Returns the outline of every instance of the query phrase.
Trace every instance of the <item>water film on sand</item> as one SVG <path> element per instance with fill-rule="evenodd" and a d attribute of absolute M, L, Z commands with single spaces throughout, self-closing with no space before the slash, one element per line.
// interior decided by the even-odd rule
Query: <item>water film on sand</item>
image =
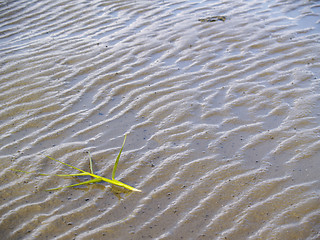
<path fill-rule="evenodd" d="M 249 239 L 320 239 L 320 178 L 320 2 L 311 0 L 296 1 L 268 0 L 233 1 L 227 0 L 102 1 L 2 0 L 0 4 L 0 181 L 0 239 L 66 239 L 230 239 L 234 240 Z M 72 169 L 46 158 L 46 155 L 88 171 L 88 150 L 92 156 L 95 171 L 102 176 L 109 177 L 126 133 L 127 139 L 118 167 L 116 178 L 139 189 L 143 193 L 129 193 L 103 183 L 48 192 L 44 189 L 74 184 L 91 178 L 63 178 L 13 172 L 12 168 L 48 174 L 75 173 Z"/>

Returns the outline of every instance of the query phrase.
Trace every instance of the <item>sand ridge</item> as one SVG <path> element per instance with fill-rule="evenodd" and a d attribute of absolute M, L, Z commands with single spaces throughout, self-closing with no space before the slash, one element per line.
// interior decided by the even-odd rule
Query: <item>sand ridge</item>
<path fill-rule="evenodd" d="M 302 1 L 286 2 L 278 0 L 262 1 L 254 0 L 241 2 L 227 1 L 102 1 L 98 0 L 88 1 L 22 1 L 0 2 L 0 142 L 0 233 L 3 239 L 264 239 L 319 239 L 320 205 L 319 188 L 320 124 L 319 3 L 315 1 Z M 12 172 L 11 168 L 54 174 L 73 171 L 46 158 L 48 155 L 82 169 L 89 169 L 87 151 L 91 152 L 95 168 L 101 176 L 110 176 L 114 162 L 126 133 L 128 138 L 117 169 L 117 179 L 144 191 L 127 195 L 105 184 L 96 184 L 83 188 L 73 188 L 47 193 L 44 189 L 76 183 L 76 179 L 39 176 Z M 197 20 L 214 16 L 226 16 L 225 21 L 201 22 Z"/>

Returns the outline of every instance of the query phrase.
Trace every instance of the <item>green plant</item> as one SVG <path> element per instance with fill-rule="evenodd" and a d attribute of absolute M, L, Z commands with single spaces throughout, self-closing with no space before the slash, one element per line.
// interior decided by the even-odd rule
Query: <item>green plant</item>
<path fill-rule="evenodd" d="M 112 175 L 112 179 L 110 179 L 103 177 L 97 175 L 93 173 L 92 160 L 90 154 L 89 152 L 89 154 L 90 172 L 87 172 L 78 168 L 65 163 L 48 156 L 46 156 L 52 160 L 53 160 L 65 165 L 77 170 L 81 172 L 82 173 L 70 174 L 54 174 L 54 176 L 63 177 L 85 176 L 90 176 L 94 179 L 80 183 L 67 186 L 49 189 L 46 190 L 48 191 L 57 190 L 69 187 L 72 187 L 82 185 L 99 182 L 104 181 L 127 189 L 133 191 L 141 192 L 141 190 L 135 188 L 115 179 L 115 174 L 121 154 L 126 140 L 126 134 L 123 142 L 122 147 L 117 157 L 113 168 Z M 27 173 L 31 173 L 33 172 L 28 172 L 16 169 L 10 169 L 10 170 L 20 172 Z M 48 176 L 50 176 L 50 174 L 41 174 L 41 173 L 37 175 Z"/>

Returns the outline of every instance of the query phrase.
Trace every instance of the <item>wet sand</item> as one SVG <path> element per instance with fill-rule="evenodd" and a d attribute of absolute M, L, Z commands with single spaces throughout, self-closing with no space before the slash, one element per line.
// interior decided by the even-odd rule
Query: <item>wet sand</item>
<path fill-rule="evenodd" d="M 1 239 L 202 239 L 320 239 L 320 58 L 320 3 L 316 1 L 245 1 L 240 3 L 233 1 L 65 1 L 21 1 L 0 2 L 0 162 L 0 231 Z M 47 155 L 85 170 L 89 170 L 88 150 L 92 156 L 94 169 L 97 174 L 110 178 L 114 162 L 126 133 L 127 139 L 115 178 L 142 190 L 142 193 L 127 193 L 104 183 L 49 192 L 45 189 L 73 184 L 90 178 L 63 178 L 13 172 L 11 168 L 47 174 L 72 173 L 77 172 L 49 159 Z M 203 22 L 197 20 L 214 16 L 226 16 L 225 21 Z"/>

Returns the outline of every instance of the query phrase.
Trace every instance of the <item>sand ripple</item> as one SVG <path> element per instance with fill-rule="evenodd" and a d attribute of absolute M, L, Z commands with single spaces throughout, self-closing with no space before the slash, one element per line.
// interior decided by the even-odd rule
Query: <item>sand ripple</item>
<path fill-rule="evenodd" d="M 0 159 L 1 163 L 0 180 L 0 239 L 236 239 L 320 239 L 320 184 L 318 175 L 320 154 L 320 60 L 320 4 L 316 1 L 205 1 L 174 0 L 170 1 L 49 1 L 0 1 L 0 124 Z M 10 168 L 47 173 L 74 172 L 44 157 L 49 155 L 83 169 L 88 169 L 88 157 L 87 150 L 91 152 L 97 173 L 111 178 L 113 163 L 126 133 L 127 141 L 118 169 L 117 178 L 144 191 L 140 193 L 125 194 L 114 188 L 100 184 L 49 192 L 44 189 L 75 183 L 75 179 L 11 172 Z M 227 21 L 201 22 L 197 19 L 218 15 L 225 16 Z"/>

